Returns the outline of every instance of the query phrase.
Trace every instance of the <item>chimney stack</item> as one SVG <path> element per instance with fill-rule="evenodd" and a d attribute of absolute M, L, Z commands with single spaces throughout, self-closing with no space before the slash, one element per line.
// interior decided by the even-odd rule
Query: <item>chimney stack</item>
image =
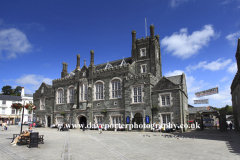
<path fill-rule="evenodd" d="M 92 65 L 93 67 L 94 63 L 94 50 L 92 50 L 90 51 L 91 55 L 91 60 L 90 65 Z"/>
<path fill-rule="evenodd" d="M 80 54 L 77 54 L 77 64 L 76 69 L 79 70 L 80 70 Z"/>
<path fill-rule="evenodd" d="M 136 39 L 136 31 L 134 30 L 130 33 L 132 33 L 132 49 L 133 51 L 136 47 L 136 43 L 135 45 Z"/>
<path fill-rule="evenodd" d="M 25 91 L 23 86 L 21 92 L 21 96 L 22 98 L 25 94 Z"/>

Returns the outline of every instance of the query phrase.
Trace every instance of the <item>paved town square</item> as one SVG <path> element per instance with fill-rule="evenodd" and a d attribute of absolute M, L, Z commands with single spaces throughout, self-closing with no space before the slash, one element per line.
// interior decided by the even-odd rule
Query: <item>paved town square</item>
<path fill-rule="evenodd" d="M 42 159 L 47 160 L 69 160 L 82 159 L 86 160 L 95 159 L 105 159 L 109 160 L 124 159 L 202 159 L 240 159 L 240 139 L 238 138 L 240 133 L 232 130 L 225 132 L 221 132 L 218 130 L 207 131 L 209 130 L 199 131 L 194 131 L 182 133 L 170 133 L 148 132 L 143 132 L 105 131 L 101 134 L 95 130 L 83 131 L 79 129 L 73 129 L 69 131 L 60 132 L 55 128 L 52 129 L 48 128 L 37 128 L 33 130 L 44 136 L 44 144 L 39 144 L 37 148 L 28 148 L 27 145 L 18 146 L 12 146 L 10 143 L 13 134 L 19 133 L 20 128 L 14 125 L 9 127 L 7 131 L 1 131 L 0 142 L 0 159 L 3 160 L 21 159 L 36 160 Z M 171 135 L 175 136 L 178 135 L 182 138 L 169 138 L 165 135 Z M 28 126 L 24 126 L 23 129 L 26 130 Z"/>

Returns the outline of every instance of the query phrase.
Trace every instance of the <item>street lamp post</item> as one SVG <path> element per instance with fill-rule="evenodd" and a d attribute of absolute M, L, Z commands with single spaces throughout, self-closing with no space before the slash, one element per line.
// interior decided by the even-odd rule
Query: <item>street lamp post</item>
<path fill-rule="evenodd" d="M 21 128 L 20 135 L 22 132 L 22 128 L 24 115 L 24 108 L 25 102 L 24 100 L 24 104 L 22 108 L 23 108 L 22 113 L 22 119 Z"/>

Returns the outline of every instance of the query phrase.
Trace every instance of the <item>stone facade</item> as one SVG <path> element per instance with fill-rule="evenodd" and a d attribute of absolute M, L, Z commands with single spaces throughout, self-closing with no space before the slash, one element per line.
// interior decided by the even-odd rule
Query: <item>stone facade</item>
<path fill-rule="evenodd" d="M 240 130 L 240 71 L 239 73 L 240 69 L 240 37 L 238 40 L 237 52 L 236 53 L 236 58 L 238 69 L 238 70 L 232 82 L 231 87 L 232 103 L 233 110 L 234 122 L 234 126 L 235 130 Z"/>
<path fill-rule="evenodd" d="M 171 77 L 166 77 L 162 76 L 161 54 L 160 49 L 159 35 L 154 35 L 154 26 L 150 25 L 150 37 L 136 39 L 136 31 L 132 31 L 132 46 L 131 57 L 126 58 L 98 65 L 94 65 L 94 51 L 90 50 L 91 58 L 90 64 L 87 68 L 85 60 L 83 67 L 80 69 L 80 55 L 77 55 L 77 62 L 76 69 L 70 73 L 67 72 L 67 63 L 63 62 L 63 68 L 60 79 L 53 80 L 51 87 L 43 83 L 34 94 L 34 102 L 38 109 L 35 112 L 35 116 L 47 122 L 56 123 L 69 123 L 80 124 L 78 123 L 93 124 L 99 123 L 106 124 L 113 124 L 117 123 L 126 124 L 129 117 L 129 123 L 146 124 L 146 116 L 149 116 L 149 123 L 167 123 L 167 122 L 183 124 L 188 124 L 188 98 L 185 74 Z M 45 107 L 40 108 L 41 103 L 40 99 L 44 102 Z M 154 105 L 157 109 L 153 110 Z"/>

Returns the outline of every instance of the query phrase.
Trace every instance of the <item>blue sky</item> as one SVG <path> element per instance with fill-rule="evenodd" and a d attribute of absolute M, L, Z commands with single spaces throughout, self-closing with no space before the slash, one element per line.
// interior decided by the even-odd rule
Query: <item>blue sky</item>
<path fill-rule="evenodd" d="M 60 78 L 62 69 L 62 62 L 68 63 L 68 72 L 74 70 L 76 66 L 76 55 L 81 54 L 81 66 L 86 58 L 87 67 L 90 63 L 90 50 L 95 50 L 95 64 L 105 63 L 105 62 L 131 56 L 131 31 L 136 30 L 137 34 L 137 38 L 145 37 L 145 16 L 147 20 L 147 34 L 150 34 L 149 27 L 152 23 L 155 27 L 155 34 L 160 34 L 160 39 L 163 75 L 168 76 L 177 75 L 183 72 L 186 74 L 188 87 L 189 103 L 193 105 L 193 100 L 196 99 L 195 92 L 209 89 L 215 87 L 219 87 L 219 94 L 203 97 L 200 99 L 209 99 L 209 105 L 220 107 L 231 104 L 230 85 L 237 71 L 237 66 L 235 58 L 237 46 L 237 41 L 240 36 L 240 0 L 150 0 L 146 1 L 136 0 L 120 0 L 109 1 L 93 0 L 89 1 L 71 0 L 32 1 L 28 0 L 24 1 L 14 0 L 10 1 L 0 0 L 0 87 L 7 85 L 15 87 L 19 85 L 25 87 L 27 93 L 34 93 L 43 81 L 51 85 L 51 80 Z"/>

